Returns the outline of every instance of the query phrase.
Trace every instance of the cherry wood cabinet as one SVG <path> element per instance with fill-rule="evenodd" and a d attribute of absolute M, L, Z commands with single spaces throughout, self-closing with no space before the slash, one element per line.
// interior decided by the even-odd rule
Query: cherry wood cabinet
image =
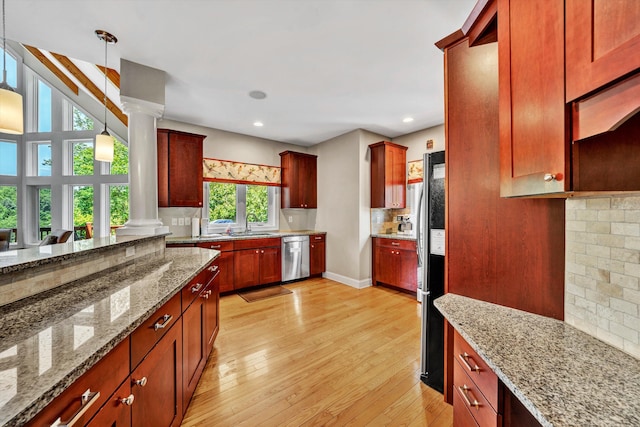
<path fill-rule="evenodd" d="M 498 0 L 499 100 L 499 134 L 501 149 L 501 197 L 559 193 L 571 190 L 570 157 L 567 129 L 569 121 L 564 99 L 564 5 L 562 1 L 551 0 L 528 2 L 509 0 Z"/>
<path fill-rule="evenodd" d="M 281 279 L 281 238 L 267 238 L 265 239 L 255 239 L 239 240 L 235 242 L 234 263 L 234 288 L 239 289 L 264 284 L 279 282 Z"/>
<path fill-rule="evenodd" d="M 403 146 L 386 141 L 382 141 L 369 146 L 371 157 L 371 208 L 405 208 L 406 202 L 406 152 L 408 147 Z"/>
<path fill-rule="evenodd" d="M 131 374 L 132 388 L 132 393 L 135 397 L 134 403 L 131 407 L 132 426 L 179 426 L 183 416 L 182 379 L 182 330 L 182 317 L 180 317 Z"/>
<path fill-rule="evenodd" d="M 373 238 L 373 284 L 384 284 L 412 292 L 416 292 L 417 288 L 417 261 L 416 242 L 408 240 L 401 240 L 382 238 Z"/>
<path fill-rule="evenodd" d="M 158 184 L 158 207 L 203 207 L 203 169 L 202 165 L 203 141 L 206 136 L 166 129 L 157 129 Z"/>
<path fill-rule="evenodd" d="M 310 250 L 309 254 L 310 258 L 310 275 L 313 276 L 321 275 L 322 273 L 326 271 L 326 251 L 325 234 L 319 234 L 317 235 L 310 235 Z"/>
<path fill-rule="evenodd" d="M 131 406 L 135 401 L 135 397 L 131 392 L 131 385 L 128 377 L 127 379 L 113 395 L 112 395 L 87 426 L 90 427 L 102 427 L 106 426 L 113 427 L 127 427 L 131 426 Z"/>
<path fill-rule="evenodd" d="M 221 267 L 219 269 L 219 274 L 215 274 L 205 291 L 207 296 L 205 298 L 205 313 L 204 332 L 206 353 L 207 358 L 212 351 L 214 342 L 219 330 L 219 312 L 220 290 L 220 281 L 222 276 Z"/>
<path fill-rule="evenodd" d="M 640 65 L 640 2 L 633 0 L 602 1 L 596 0 L 565 0 L 566 16 L 566 100 L 572 101 L 611 83 L 628 74 L 638 72 Z"/>
<path fill-rule="evenodd" d="M 217 241 L 215 242 L 206 242 L 198 243 L 197 246 L 199 247 L 217 250 L 221 252 L 220 256 L 214 261 L 219 267 L 220 272 L 219 283 L 219 292 L 230 292 L 234 290 L 234 241 Z"/>
<path fill-rule="evenodd" d="M 280 153 L 281 159 L 281 208 L 317 208 L 317 156 L 308 154 L 289 151 Z"/>

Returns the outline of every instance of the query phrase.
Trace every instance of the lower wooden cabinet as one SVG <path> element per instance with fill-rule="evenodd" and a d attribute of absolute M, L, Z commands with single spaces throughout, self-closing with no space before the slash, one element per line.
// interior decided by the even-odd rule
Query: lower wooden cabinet
<path fill-rule="evenodd" d="M 234 262 L 234 289 L 240 289 L 263 284 L 273 283 L 281 281 L 281 238 L 267 238 L 265 239 L 254 239 L 240 240 L 235 242 Z"/>
<path fill-rule="evenodd" d="M 220 269 L 219 288 L 220 292 L 229 292 L 234 290 L 234 241 L 214 241 L 210 242 L 202 242 L 197 244 L 198 247 L 217 250 L 222 252 L 216 261 Z"/>
<path fill-rule="evenodd" d="M 417 288 L 417 261 L 416 242 L 409 240 L 392 239 L 382 238 L 373 238 L 373 275 L 372 280 L 374 285 L 379 284 L 384 284 L 412 292 L 416 292 Z"/>
<path fill-rule="evenodd" d="M 326 256 L 325 235 L 310 235 L 310 276 L 320 275 L 326 271 Z"/>
<path fill-rule="evenodd" d="M 115 392 L 98 412 L 88 425 L 90 427 L 102 427 L 106 426 L 113 427 L 126 427 L 131 426 L 131 406 L 135 401 L 135 397 L 131 392 L 131 385 L 128 377 L 116 392 Z"/>

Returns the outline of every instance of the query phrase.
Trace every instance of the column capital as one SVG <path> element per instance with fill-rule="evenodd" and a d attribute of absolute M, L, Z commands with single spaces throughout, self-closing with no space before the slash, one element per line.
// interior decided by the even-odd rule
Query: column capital
<path fill-rule="evenodd" d="M 164 105 L 151 102 L 131 97 L 121 96 L 120 98 L 120 102 L 123 112 L 128 115 L 132 113 L 139 113 L 148 115 L 159 119 L 163 115 L 165 106 Z"/>

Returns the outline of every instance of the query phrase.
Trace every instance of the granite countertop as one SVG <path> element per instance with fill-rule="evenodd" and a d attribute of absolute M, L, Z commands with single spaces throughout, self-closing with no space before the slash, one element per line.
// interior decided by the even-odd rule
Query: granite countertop
<path fill-rule="evenodd" d="M 372 236 L 370 237 L 383 238 L 401 240 L 407 240 L 416 241 L 416 235 L 414 234 L 399 234 L 395 233 L 389 234 L 374 234 L 376 233 L 370 235 Z"/>
<path fill-rule="evenodd" d="M 21 425 L 31 418 L 125 338 L 219 255 L 219 251 L 196 248 L 174 248 L 165 250 L 164 256 L 134 263 L 71 282 L 41 294 L 0 307 L 0 425 Z"/>
<path fill-rule="evenodd" d="M 435 305 L 449 322 L 496 373 L 501 380 L 535 417 L 544 426 L 640 426 L 640 361 L 625 353 L 561 321 L 546 317 L 452 294 L 447 294 L 435 300 Z"/>
<path fill-rule="evenodd" d="M 303 235 L 324 234 L 327 232 L 312 230 L 272 231 L 260 231 L 256 230 L 248 234 L 240 233 L 235 233 L 230 235 L 222 234 L 217 234 L 205 235 L 198 237 L 183 236 L 181 237 L 166 237 L 166 243 L 184 244 L 204 242 L 219 241 L 253 239 L 293 236 Z"/>

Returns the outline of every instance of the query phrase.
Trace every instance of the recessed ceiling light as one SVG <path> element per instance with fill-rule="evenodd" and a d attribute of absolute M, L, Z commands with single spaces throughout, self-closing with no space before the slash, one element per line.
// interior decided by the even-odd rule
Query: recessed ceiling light
<path fill-rule="evenodd" d="M 413 121 L 414 119 L 411 117 L 405 117 L 402 121 L 405 123 L 409 123 Z"/>
<path fill-rule="evenodd" d="M 255 99 L 260 100 L 264 99 L 268 96 L 267 95 L 265 92 L 257 90 L 252 90 L 254 91 L 249 92 L 249 96 Z"/>
<path fill-rule="evenodd" d="M 252 124 L 257 127 L 262 127 L 263 125 L 263 123 L 259 121 L 257 121 Z"/>

